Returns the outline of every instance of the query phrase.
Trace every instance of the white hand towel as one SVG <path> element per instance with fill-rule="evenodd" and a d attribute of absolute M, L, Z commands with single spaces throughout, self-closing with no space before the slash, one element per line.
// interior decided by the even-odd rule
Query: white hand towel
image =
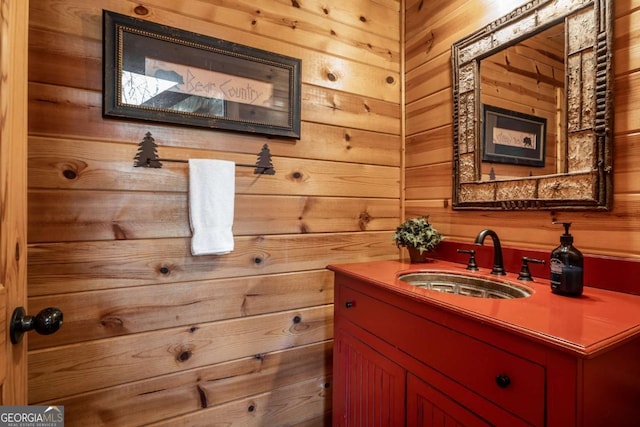
<path fill-rule="evenodd" d="M 232 230 L 234 215 L 235 183 L 235 163 L 230 161 L 202 159 L 189 159 L 189 214 L 192 233 L 191 248 L 192 255 L 221 255 L 231 252 L 234 248 L 234 239 Z"/>

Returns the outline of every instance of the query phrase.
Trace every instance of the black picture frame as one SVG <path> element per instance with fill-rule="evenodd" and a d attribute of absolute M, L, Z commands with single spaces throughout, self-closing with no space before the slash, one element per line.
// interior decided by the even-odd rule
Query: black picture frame
<path fill-rule="evenodd" d="M 517 112 L 489 105 L 483 104 L 483 116 L 482 161 L 539 167 L 545 167 L 547 119 L 544 118 Z"/>
<path fill-rule="evenodd" d="M 147 21 L 103 10 L 103 116 L 126 118 L 296 138 L 300 137 L 301 80 L 301 60 Z"/>

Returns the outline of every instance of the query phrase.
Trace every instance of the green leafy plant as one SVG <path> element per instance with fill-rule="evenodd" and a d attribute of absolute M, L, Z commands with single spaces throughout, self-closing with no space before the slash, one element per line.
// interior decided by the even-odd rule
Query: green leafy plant
<path fill-rule="evenodd" d="M 442 241 L 443 237 L 428 221 L 429 215 L 409 219 L 398 226 L 394 234 L 393 239 L 398 247 L 412 247 L 418 249 L 421 254 L 425 251 L 431 251 Z"/>

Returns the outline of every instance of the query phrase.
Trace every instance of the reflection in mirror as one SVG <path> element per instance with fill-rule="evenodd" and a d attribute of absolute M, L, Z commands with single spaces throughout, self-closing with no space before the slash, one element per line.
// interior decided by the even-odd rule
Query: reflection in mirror
<path fill-rule="evenodd" d="M 452 48 L 453 82 L 453 186 L 453 209 L 609 209 L 612 197 L 612 57 L 612 27 L 611 0 L 534 0 L 454 44 Z"/>
<path fill-rule="evenodd" d="M 564 78 L 565 74 L 564 59 L 564 22 L 480 60 L 481 100 L 483 115 L 483 151 L 480 180 L 507 179 L 561 173 L 565 172 L 564 162 L 565 134 L 564 124 L 565 116 Z M 544 134 L 541 139 L 526 132 L 528 121 L 544 123 Z M 498 140 L 498 135 L 514 136 L 521 143 Z M 504 127 L 496 127 L 496 117 L 506 117 Z M 495 147 L 492 151 L 504 154 L 491 156 L 491 152 L 487 153 L 488 146 Z M 491 114 L 497 108 L 504 114 Z M 517 119 L 509 123 L 509 116 L 513 116 Z M 515 129 L 508 128 L 510 123 Z M 517 144 L 519 149 L 513 148 Z"/>

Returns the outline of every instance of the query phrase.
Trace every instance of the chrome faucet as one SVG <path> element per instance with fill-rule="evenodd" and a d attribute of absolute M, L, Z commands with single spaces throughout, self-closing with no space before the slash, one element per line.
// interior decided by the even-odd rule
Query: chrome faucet
<path fill-rule="evenodd" d="M 490 229 L 483 229 L 477 236 L 475 240 L 475 245 L 483 245 L 486 236 L 490 236 L 493 242 L 494 252 L 493 266 L 490 274 L 499 275 L 505 275 L 502 251 L 500 241 L 497 233 Z"/>

